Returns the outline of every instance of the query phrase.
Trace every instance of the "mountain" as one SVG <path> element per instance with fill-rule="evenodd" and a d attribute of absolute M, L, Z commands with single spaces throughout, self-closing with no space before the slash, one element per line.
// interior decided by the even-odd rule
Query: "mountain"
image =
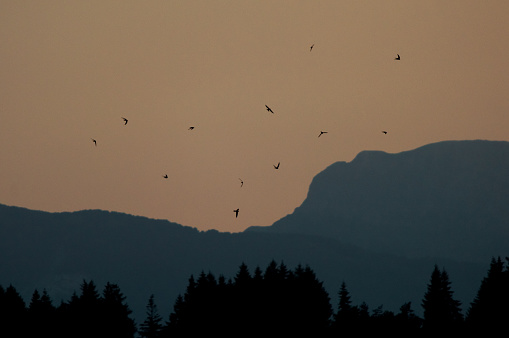
<path fill-rule="evenodd" d="M 438 257 L 471 262 L 486 262 L 490 257 L 507 255 L 509 248 L 509 142 L 476 140 L 472 141 L 448 141 L 430 144 L 410 151 L 393 154 L 377 151 L 366 151 L 359 153 L 352 162 L 336 162 L 314 177 L 306 199 L 294 212 L 279 220 L 269 227 L 252 227 L 246 230 L 271 233 L 316 235 L 336 239 L 371 251 L 402 256 L 409 258 Z"/>
<path fill-rule="evenodd" d="M 346 283 L 354 304 L 367 303 L 371 310 L 383 304 L 385 309 L 397 312 L 402 304 L 410 301 L 415 312 L 421 316 L 421 302 L 435 264 L 448 272 L 455 297 L 461 301 L 463 311 L 467 310 L 488 270 L 491 256 L 507 256 L 508 240 L 509 142 L 460 141 L 431 144 L 411 151 L 395 154 L 371 151 L 362 152 L 350 163 L 340 162 L 333 164 L 315 177 L 311 184 L 307 198 L 294 212 L 266 228 L 253 227 L 241 233 L 204 232 L 164 220 L 159 220 L 113 212 L 97 210 L 51 213 L 0 204 L 0 285 L 5 287 L 12 283 L 28 303 L 34 290 L 46 289 L 56 305 L 70 299 L 74 290 L 78 293 L 83 280 L 93 280 L 101 291 L 106 282 L 117 283 L 126 297 L 137 323 L 144 322 L 147 301 L 153 293 L 160 313 L 166 321 L 178 294 L 184 293 L 190 276 L 210 271 L 217 277 L 234 278 L 241 264 L 245 262 L 252 273 L 256 267 L 265 269 L 272 259 L 293 269 L 299 264 L 309 265 L 324 284 L 335 310 L 341 281 Z"/>
<path fill-rule="evenodd" d="M 246 263 L 252 273 L 257 266 L 265 270 L 272 259 L 293 269 L 299 264 L 310 266 L 329 293 L 332 305 L 336 308 L 340 283 L 345 280 L 355 305 L 364 301 L 373 309 L 382 304 L 385 309 L 397 312 L 403 303 L 410 301 L 417 314 L 422 313 L 420 305 L 435 262 L 448 270 L 456 297 L 467 305 L 472 301 L 489 264 L 489 260 L 479 264 L 440 259 L 408 259 L 393 255 L 377 254 L 330 238 L 308 235 L 249 232 L 232 234 L 213 231 L 202 232 L 167 221 L 97 210 L 88 210 L 69 213 L 48 213 L 0 204 L 0 283 L 4 288 L 12 283 L 28 304 L 34 289 L 47 290 L 55 305 L 69 300 L 74 290 L 79 294 L 82 280 L 93 280 L 101 293 L 106 282 L 117 283 L 126 297 L 137 323 L 144 322 L 147 300 L 153 293 L 160 313 L 166 321 L 177 296 L 184 293 L 190 275 L 198 276 L 202 271 L 233 278 L 242 262 Z"/>

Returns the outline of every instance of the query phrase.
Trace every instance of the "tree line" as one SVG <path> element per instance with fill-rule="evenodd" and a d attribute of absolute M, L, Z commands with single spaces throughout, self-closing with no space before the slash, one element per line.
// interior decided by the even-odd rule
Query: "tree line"
<path fill-rule="evenodd" d="M 263 271 L 259 266 L 251 273 L 247 265 L 242 263 L 233 279 L 226 279 L 222 274 L 217 278 L 211 273 L 201 272 L 196 278 L 191 274 L 185 292 L 177 297 L 170 316 L 165 320 L 159 315 L 154 294 L 149 297 L 145 320 L 138 326 L 131 317 L 132 313 L 118 285 L 107 282 L 101 294 L 93 281 L 83 281 L 80 287 L 80 294 L 73 293 L 70 299 L 55 306 L 47 292 L 35 290 L 28 306 L 13 286 L 0 287 L 0 337 L 33 337 L 38 336 L 65 337 L 174 337 L 216 333 L 225 335 L 268 334 L 302 334 L 311 333 L 315 336 L 336 337 L 346 335 L 389 332 L 394 335 L 433 336 L 446 334 L 505 332 L 505 324 L 509 317 L 509 267 L 499 258 L 492 258 L 487 275 L 483 279 L 477 294 L 463 316 L 462 304 L 455 299 L 447 271 L 435 265 L 420 305 L 423 310 L 422 318 L 416 315 L 410 302 L 402 304 L 397 314 L 380 306 L 371 310 L 366 303 L 353 304 L 346 283 L 342 281 L 338 293 L 338 307 L 333 311 L 329 295 L 310 267 L 299 265 L 291 271 L 284 263 L 270 262 Z"/>

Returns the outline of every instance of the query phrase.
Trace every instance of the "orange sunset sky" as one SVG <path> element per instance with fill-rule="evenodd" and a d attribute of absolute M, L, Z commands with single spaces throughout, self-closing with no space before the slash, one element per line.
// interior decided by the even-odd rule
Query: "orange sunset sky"
<path fill-rule="evenodd" d="M 509 1 L 430 0 L 372 1 L 57 1 L 0 1 L 0 203 L 53 212 L 101 209 L 168 220 L 203 230 L 239 232 L 252 225 L 268 226 L 303 203 L 313 177 L 335 161 L 350 161 L 362 150 L 380 150 L 393 153 L 409 150 L 437 141 L 470 139 L 509 140 Z M 232 211 L 239 208 L 238 219 Z M 278 171 L 272 166 L 280 162 Z"/>

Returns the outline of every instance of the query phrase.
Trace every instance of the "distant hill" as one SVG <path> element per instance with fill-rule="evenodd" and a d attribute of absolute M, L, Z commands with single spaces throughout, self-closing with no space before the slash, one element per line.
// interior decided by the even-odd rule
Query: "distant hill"
<path fill-rule="evenodd" d="M 312 181 L 306 200 L 291 214 L 279 220 L 269 227 L 250 227 L 247 232 L 257 231 L 314 235 L 332 238 L 372 251 L 397 255 L 410 258 L 429 257 L 443 257 L 460 261 L 484 262 L 492 256 L 507 255 L 509 250 L 509 142 L 476 140 L 472 141 L 449 141 L 430 144 L 414 150 L 393 154 L 377 151 L 360 152 L 352 162 L 336 162 L 317 175 Z"/>
<path fill-rule="evenodd" d="M 257 266 L 264 270 L 271 260 L 285 263 L 291 270 L 299 264 L 310 266 L 324 284 L 334 307 L 338 300 L 337 292 L 342 281 L 346 281 L 354 303 L 359 304 L 364 301 L 373 309 L 383 304 L 385 309 L 397 312 L 404 302 L 412 301 L 413 308 L 419 315 L 421 302 L 435 262 L 446 268 L 450 275 L 455 295 L 467 305 L 471 302 L 488 268 L 489 261 L 477 264 L 440 259 L 411 260 L 392 255 L 380 255 L 331 239 L 309 235 L 260 233 L 256 232 L 231 234 L 214 231 L 202 232 L 170 222 L 106 211 L 91 210 L 68 213 L 48 213 L 0 204 L 0 283 L 4 288 L 12 283 L 28 303 L 34 290 L 47 290 L 55 305 L 68 300 L 74 291 L 78 293 L 83 280 L 94 280 L 100 293 L 107 281 L 118 284 L 124 294 L 138 324 L 144 320 L 148 297 L 153 293 L 160 313 L 166 321 L 177 295 L 184 292 L 190 275 L 197 276 L 202 271 L 233 278 L 242 262 L 246 263 L 252 273 Z"/>

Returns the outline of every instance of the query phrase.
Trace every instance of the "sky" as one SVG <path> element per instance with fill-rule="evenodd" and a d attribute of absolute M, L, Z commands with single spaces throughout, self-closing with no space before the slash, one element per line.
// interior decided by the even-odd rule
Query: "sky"
<path fill-rule="evenodd" d="M 362 150 L 377 150 L 396 153 L 439 141 L 468 139 L 509 140 L 509 19 L 509 2 L 460 0 L 342 1 L 334 0 L 296 1 L 12 1 L 0 0 L 0 203 L 53 212 L 101 209 L 166 220 L 203 230 L 238 232 L 254 225 L 267 226 L 290 213 L 303 202 L 313 177 L 336 161 L 351 161 Z"/>

